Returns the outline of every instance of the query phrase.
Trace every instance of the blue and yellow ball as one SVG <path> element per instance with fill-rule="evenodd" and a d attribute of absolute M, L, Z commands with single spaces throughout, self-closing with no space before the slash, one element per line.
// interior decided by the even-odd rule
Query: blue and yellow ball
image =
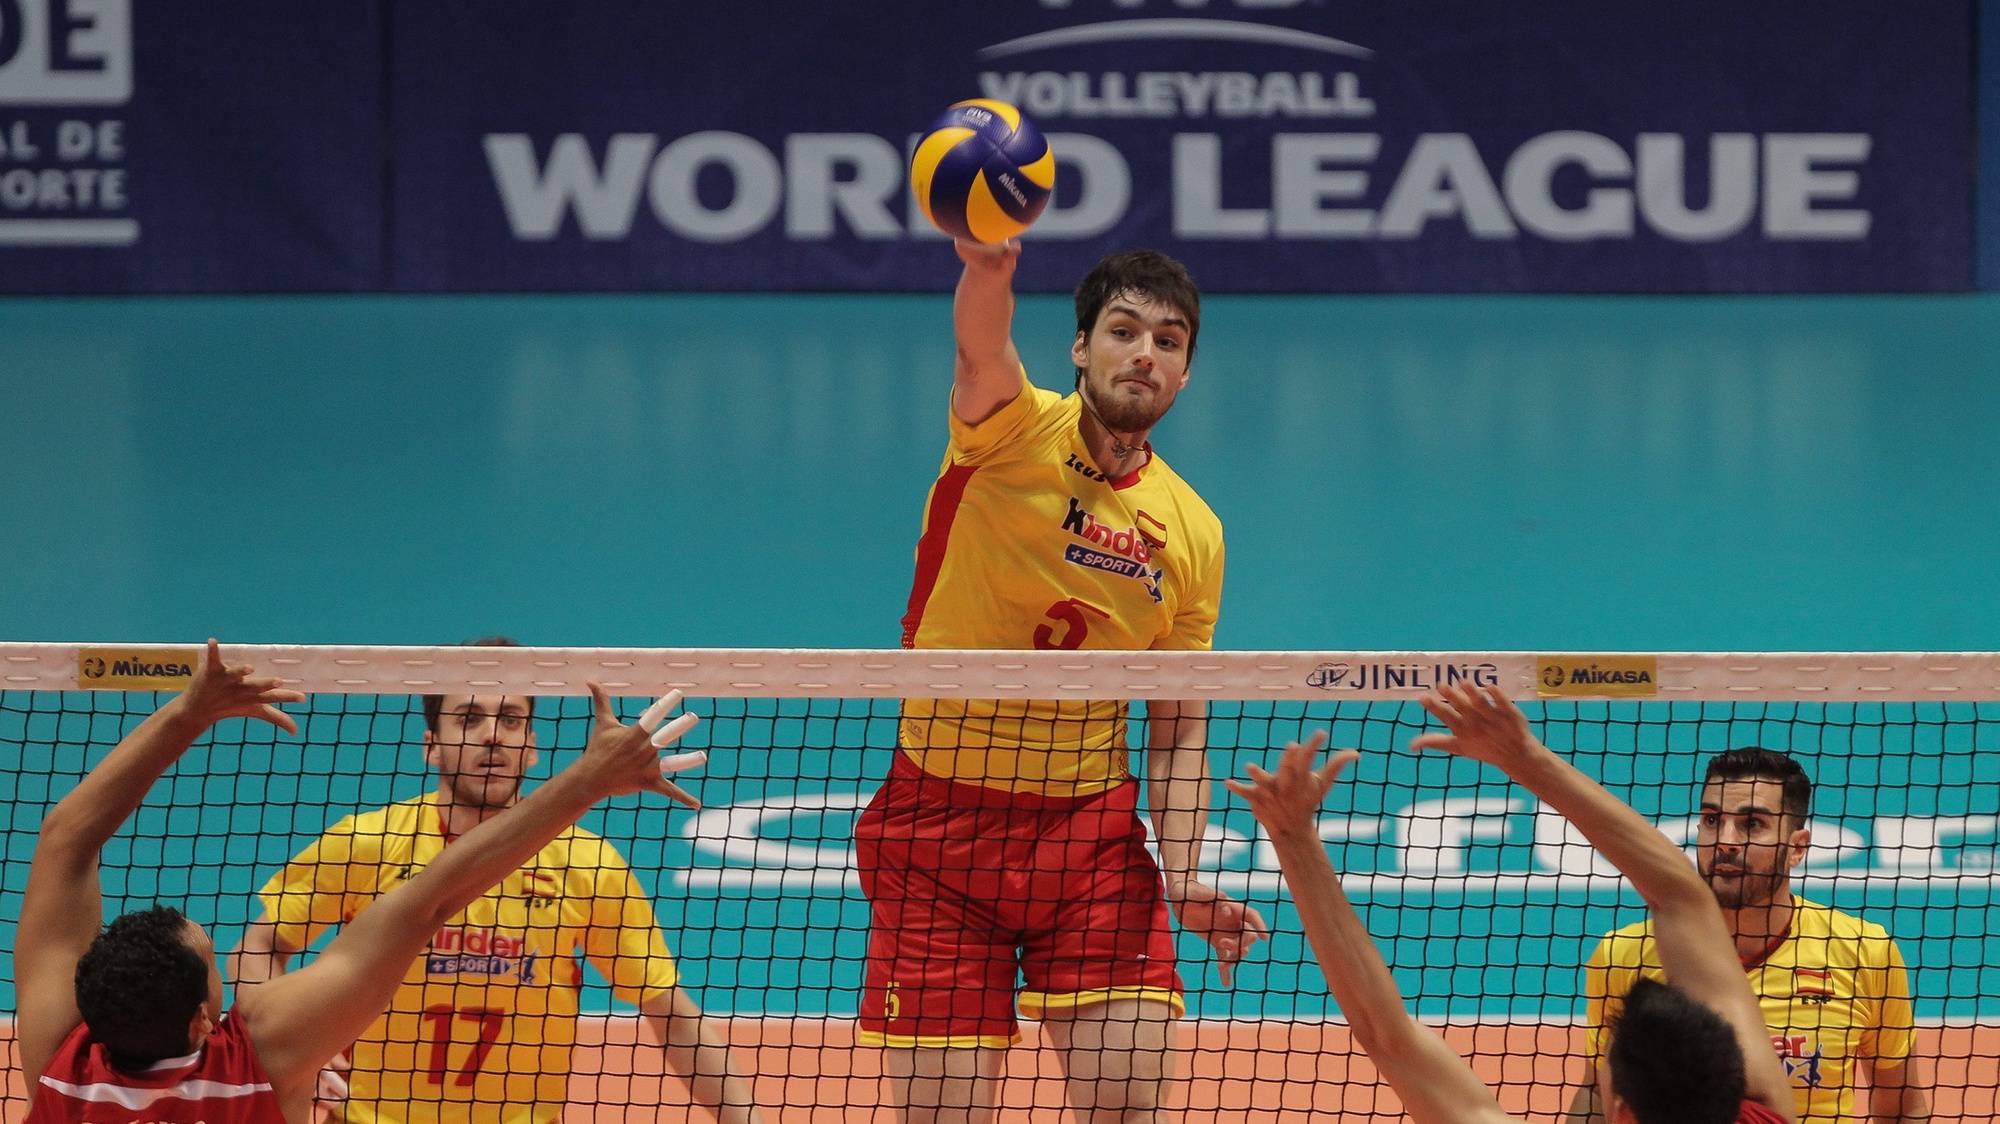
<path fill-rule="evenodd" d="M 1055 186 L 1055 156 L 1038 129 L 1015 106 L 989 99 L 973 99 L 952 104 L 916 145 L 911 171 L 911 188 L 926 217 L 947 235 L 993 245 L 1019 235 L 1044 211 Z"/>

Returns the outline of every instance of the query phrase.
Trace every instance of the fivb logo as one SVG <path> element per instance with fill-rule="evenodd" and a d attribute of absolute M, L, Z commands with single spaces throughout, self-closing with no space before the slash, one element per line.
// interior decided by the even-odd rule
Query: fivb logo
<path fill-rule="evenodd" d="M 0 106 L 122 104 L 132 95 L 132 33 L 130 0 L 0 0 Z"/>

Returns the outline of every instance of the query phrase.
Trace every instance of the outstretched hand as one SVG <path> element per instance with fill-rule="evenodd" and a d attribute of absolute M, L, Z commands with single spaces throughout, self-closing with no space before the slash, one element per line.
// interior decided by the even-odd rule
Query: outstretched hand
<path fill-rule="evenodd" d="M 651 791 L 666 796 L 694 810 L 702 807 L 698 799 L 667 779 L 665 774 L 703 765 L 708 758 L 705 751 L 663 756 L 658 751 L 671 745 L 699 722 L 699 715 L 684 712 L 670 721 L 663 720 L 682 703 L 682 693 L 674 689 L 651 705 L 634 725 L 621 724 L 612 701 L 599 684 L 590 683 L 596 722 L 578 766 L 587 768 L 605 796 Z"/>
<path fill-rule="evenodd" d="M 1299 833 L 1312 834 L 1323 801 L 1341 772 L 1360 756 L 1356 750 L 1336 752 L 1322 764 L 1317 761 L 1329 738 L 1324 729 L 1314 733 L 1305 743 L 1291 742 L 1285 747 L 1275 774 L 1253 764 L 1246 769 L 1248 780 L 1227 779 L 1224 786 L 1247 802 L 1258 821 L 1274 836 Z"/>
<path fill-rule="evenodd" d="M 250 678 L 254 670 L 250 665 L 225 666 L 217 639 L 210 638 L 188 686 L 178 700 L 180 708 L 187 719 L 205 728 L 227 718 L 237 717 L 257 719 L 296 735 L 298 731 L 294 719 L 279 708 L 278 703 L 304 701 L 305 695 L 299 691 L 279 687 L 281 680 L 274 677 Z"/>
<path fill-rule="evenodd" d="M 1533 734 L 1525 716 L 1497 685 L 1481 688 L 1467 681 L 1442 686 L 1418 700 L 1423 708 L 1446 725 L 1451 733 L 1426 733 L 1411 739 L 1411 749 L 1438 749 L 1495 766 L 1509 772 L 1544 748 Z"/>

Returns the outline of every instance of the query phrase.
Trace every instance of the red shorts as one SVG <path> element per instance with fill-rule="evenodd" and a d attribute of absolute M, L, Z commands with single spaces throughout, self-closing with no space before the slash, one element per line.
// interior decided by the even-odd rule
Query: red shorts
<path fill-rule="evenodd" d="M 1073 1008 L 1120 998 L 1152 998 L 1184 1011 L 1162 881 L 1136 812 L 1137 783 L 1132 780 L 1092 797 L 1064 798 L 1006 792 L 929 776 L 899 752 L 889 778 L 855 825 L 862 884 L 871 904 L 871 929 L 858 1039 L 866 1045 L 1001 1048 L 1019 1039 L 1014 1007 L 1018 978 L 1020 1013 L 1038 1019 L 1049 1009 Z"/>

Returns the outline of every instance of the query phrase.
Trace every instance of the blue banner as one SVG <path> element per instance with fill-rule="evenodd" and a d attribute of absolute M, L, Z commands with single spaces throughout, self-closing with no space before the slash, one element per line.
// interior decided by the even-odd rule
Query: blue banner
<path fill-rule="evenodd" d="M 1060 163 L 1057 201 L 1030 234 L 1021 287 L 1062 290 L 1108 248 L 1156 244 L 1186 258 L 1209 289 L 1264 291 L 1705 291 L 1955 289 L 1971 284 L 1971 12 L 1968 0 L 1939 4 L 1917 21 L 1899 4 L 1610 6 L 1593 3 L 1415 6 L 1395 2 L 1006 0 L 945 10 L 912 0 L 859 7 L 749 0 L 719 8 L 609 3 L 564 8 L 501 0 L 469 20 L 462 8 L 404 4 L 393 11 L 394 245 L 397 287 L 415 289 L 932 289 L 950 284 L 957 263 L 909 203 L 904 163 L 914 135 L 948 102 L 979 95 L 1020 104 L 1054 142 Z"/>
<path fill-rule="evenodd" d="M 374 4 L 288 6 L 281 18 L 268 6 L 233 0 L 146 5 L 129 0 L 0 0 L 0 293 L 269 291 L 371 289 L 382 284 L 382 27 Z"/>
<path fill-rule="evenodd" d="M 319 5 L 288 14 L 280 34 L 265 9 L 235 0 L 141 6 L 128 0 L 0 0 L 0 293 L 381 290 L 939 290 L 955 277 L 954 259 L 908 198 L 906 159 L 913 137 L 949 102 L 978 95 L 1019 103 L 1053 139 L 1060 163 L 1055 204 L 1031 231 L 1021 288 L 1061 291 L 1107 249 L 1154 244 L 1184 257 L 1211 291 L 1793 291 L 1966 289 L 1973 277 L 1973 1 L 1937 0 L 1920 21 L 1886 0 L 1841 4 L 1612 6 L 1565 0 L 1535 7 L 1246 0 L 1004 0 L 947 11 L 911 0 L 858 7 L 750 0 L 719 7 L 636 4 Z"/>

